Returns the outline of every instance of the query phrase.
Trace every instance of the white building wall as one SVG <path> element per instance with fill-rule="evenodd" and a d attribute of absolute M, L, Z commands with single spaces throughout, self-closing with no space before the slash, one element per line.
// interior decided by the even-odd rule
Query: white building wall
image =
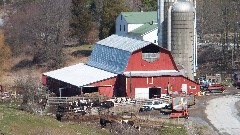
<path fill-rule="evenodd" d="M 147 34 L 143 36 L 143 40 L 146 41 L 153 42 L 151 43 L 156 43 L 157 45 L 158 39 L 157 32 L 159 31 L 157 29 L 149 33 L 147 33 Z"/>
<path fill-rule="evenodd" d="M 116 21 L 116 27 L 115 25 L 116 34 L 121 35 L 125 35 L 128 31 L 128 26 L 127 22 L 124 17 L 120 14 L 117 18 Z"/>
<path fill-rule="evenodd" d="M 143 25 L 144 24 L 128 24 L 128 32 L 130 32 L 135 29 Z"/>

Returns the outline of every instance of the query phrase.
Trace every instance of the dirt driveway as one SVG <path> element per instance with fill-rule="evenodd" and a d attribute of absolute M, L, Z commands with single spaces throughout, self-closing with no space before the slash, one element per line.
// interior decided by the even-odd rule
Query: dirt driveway
<path fill-rule="evenodd" d="M 233 96 L 223 96 L 225 97 L 221 97 L 210 100 L 206 108 L 205 113 L 207 114 L 207 118 L 208 118 L 215 128 L 217 128 L 220 134 L 239 135 L 240 131 L 240 120 L 237 115 L 237 110 L 235 106 L 235 102 L 236 104 L 239 100 L 240 102 L 240 98 L 236 98 Z"/>
<path fill-rule="evenodd" d="M 226 87 L 226 91 L 222 94 L 214 94 L 209 96 L 205 96 L 197 97 L 196 100 L 196 105 L 192 106 L 189 110 L 190 117 L 189 118 L 194 122 L 192 123 L 204 125 L 211 130 L 207 133 L 203 133 L 208 135 L 211 135 L 216 134 L 214 135 L 223 134 L 234 134 L 232 135 L 236 134 L 235 129 L 239 135 L 240 131 L 239 130 L 240 124 L 240 120 L 236 121 L 237 117 L 239 118 L 240 110 L 240 98 L 234 98 L 234 96 L 233 95 L 240 91 L 240 89 L 237 89 L 233 87 Z M 235 126 L 231 125 L 231 121 L 235 123 Z M 227 123 L 230 122 L 230 124 Z"/>

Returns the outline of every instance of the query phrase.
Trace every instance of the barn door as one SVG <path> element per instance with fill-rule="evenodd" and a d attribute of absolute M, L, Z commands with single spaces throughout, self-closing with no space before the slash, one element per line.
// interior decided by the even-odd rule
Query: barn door
<path fill-rule="evenodd" d="M 182 84 L 182 92 L 187 94 L 187 84 Z"/>
<path fill-rule="evenodd" d="M 160 98 L 161 96 L 161 88 L 149 88 L 149 99 L 154 98 Z"/>
<path fill-rule="evenodd" d="M 149 88 L 135 88 L 135 98 L 138 99 L 149 99 Z"/>

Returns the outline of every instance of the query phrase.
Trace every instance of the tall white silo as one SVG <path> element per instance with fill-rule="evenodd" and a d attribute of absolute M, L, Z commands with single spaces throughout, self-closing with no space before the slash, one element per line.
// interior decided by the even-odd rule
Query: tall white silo
<path fill-rule="evenodd" d="M 192 3 L 188 1 L 184 0 L 179 0 L 173 4 L 171 8 L 171 22 L 170 34 L 167 35 L 171 35 L 170 39 L 171 39 L 170 43 L 171 45 L 169 50 L 171 50 L 175 61 L 177 65 L 179 65 L 183 67 L 185 72 L 185 75 L 192 80 L 194 80 L 195 57 L 195 23 L 194 25 L 195 17 L 195 9 Z"/>

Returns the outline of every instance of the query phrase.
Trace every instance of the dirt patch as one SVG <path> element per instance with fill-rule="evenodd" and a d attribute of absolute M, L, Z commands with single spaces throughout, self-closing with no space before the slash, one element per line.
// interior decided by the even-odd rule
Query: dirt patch
<path fill-rule="evenodd" d="M 199 132 L 200 135 L 202 131 L 201 130 L 205 130 L 211 134 L 219 134 L 219 132 L 211 123 L 208 119 L 206 113 L 205 114 L 206 106 L 207 106 L 209 101 L 216 98 L 222 97 L 226 95 L 233 95 L 240 91 L 240 90 L 235 88 L 235 87 L 230 86 L 226 86 L 226 89 L 224 93 L 222 94 L 212 94 L 209 96 L 202 96 L 196 97 L 196 105 L 193 106 L 189 108 L 189 113 L 190 117 L 189 118 L 193 123 L 198 130 L 200 130 Z M 235 104 L 235 105 L 238 110 L 239 113 L 240 111 L 240 101 Z M 240 116 L 240 113 L 237 114 Z M 205 133 L 203 134 L 205 135 Z"/>
<path fill-rule="evenodd" d="M 235 106 L 238 111 L 238 114 L 237 114 L 240 119 L 240 101 L 239 101 L 235 103 Z"/>

